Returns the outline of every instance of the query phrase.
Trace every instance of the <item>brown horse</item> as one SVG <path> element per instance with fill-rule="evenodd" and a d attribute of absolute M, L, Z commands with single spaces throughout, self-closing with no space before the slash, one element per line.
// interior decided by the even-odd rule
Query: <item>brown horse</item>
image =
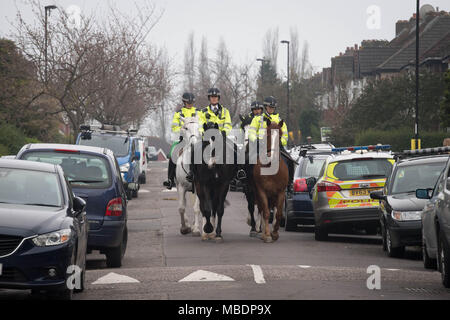
<path fill-rule="evenodd" d="M 272 130 L 276 130 L 279 138 L 282 136 L 282 129 L 284 122 L 282 121 L 278 124 L 267 119 L 267 156 L 270 157 L 271 162 L 266 165 L 262 164 L 259 157 L 253 171 L 253 187 L 255 191 L 257 204 L 259 213 L 262 215 L 261 220 L 264 221 L 262 231 L 262 240 L 267 243 L 278 241 L 280 224 L 282 218 L 283 208 L 285 201 L 285 191 L 288 185 L 289 176 L 287 164 L 282 160 L 279 145 L 282 143 L 279 141 L 278 148 L 272 144 L 276 141 L 272 141 Z M 279 166 L 275 174 L 271 175 L 266 175 L 262 173 L 262 168 L 269 168 L 275 159 L 277 157 Z M 269 224 L 270 210 L 276 208 L 276 218 L 272 233 L 270 233 L 270 226 Z"/>

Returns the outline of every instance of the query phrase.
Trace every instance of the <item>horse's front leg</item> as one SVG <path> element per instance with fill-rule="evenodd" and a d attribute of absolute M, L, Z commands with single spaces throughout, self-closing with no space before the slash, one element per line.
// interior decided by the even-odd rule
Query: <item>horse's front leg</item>
<path fill-rule="evenodd" d="M 263 225 L 262 236 L 262 240 L 266 243 L 270 243 L 273 241 L 270 232 L 270 223 L 269 225 L 270 212 L 268 202 L 268 200 L 266 196 L 260 192 L 259 199 L 260 197 L 260 211 L 262 214 Z"/>
<path fill-rule="evenodd" d="M 180 231 L 182 235 L 186 235 L 190 233 L 191 233 L 191 229 L 188 223 L 188 220 L 185 215 L 186 207 L 186 191 L 182 185 L 178 185 L 177 187 L 179 200 L 179 212 L 181 220 L 181 227 Z"/>
<path fill-rule="evenodd" d="M 202 236 L 201 235 L 200 227 L 201 215 L 199 198 L 195 194 L 194 211 L 194 219 L 193 236 L 198 237 Z"/>
<path fill-rule="evenodd" d="M 278 195 L 277 201 L 276 212 L 276 221 L 274 227 L 273 225 L 272 239 L 276 242 L 279 238 L 279 230 L 282 217 L 283 213 L 283 208 L 285 201 L 285 192 L 283 192 Z"/>

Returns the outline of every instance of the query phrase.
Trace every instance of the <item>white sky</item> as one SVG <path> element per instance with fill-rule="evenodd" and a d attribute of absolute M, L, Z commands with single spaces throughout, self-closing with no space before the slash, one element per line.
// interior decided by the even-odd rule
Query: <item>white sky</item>
<path fill-rule="evenodd" d="M 209 43 L 210 57 L 214 56 L 214 50 L 220 38 L 223 37 L 235 61 L 240 62 L 255 61 L 255 59 L 262 56 L 262 40 L 267 30 L 272 27 L 279 27 L 281 40 L 289 40 L 289 31 L 291 27 L 298 28 L 301 42 L 308 41 L 310 48 L 310 60 L 316 71 L 331 64 L 330 59 L 349 46 L 360 43 L 363 39 L 392 39 L 395 34 L 395 21 L 402 19 L 409 19 L 415 10 L 416 0 L 308 0 L 154 0 L 158 8 L 165 11 L 162 18 L 151 34 L 150 39 L 157 44 L 168 49 L 169 53 L 177 63 L 182 64 L 184 47 L 190 31 L 195 32 L 198 48 L 203 35 L 207 38 Z M 10 32 L 10 26 L 8 22 L 14 20 L 16 12 L 16 4 L 22 9 L 26 19 L 32 19 L 31 10 L 22 4 L 22 0 L 0 0 L 0 36 L 7 36 Z M 79 6 L 82 11 L 100 13 L 107 5 L 107 0 L 42 0 L 42 5 L 56 4 L 64 8 L 74 5 Z M 367 9 L 374 4 L 380 8 L 380 29 L 371 29 L 367 27 L 368 14 Z M 285 74 L 286 56 L 286 45 L 280 45 L 278 66 L 281 72 Z M 422 4 L 428 3 L 445 11 L 450 11 L 450 2 L 446 0 L 430 0 Z M 109 0 L 125 12 L 130 12 L 133 2 L 129 0 Z M 134 0 L 139 4 L 146 0 Z"/>

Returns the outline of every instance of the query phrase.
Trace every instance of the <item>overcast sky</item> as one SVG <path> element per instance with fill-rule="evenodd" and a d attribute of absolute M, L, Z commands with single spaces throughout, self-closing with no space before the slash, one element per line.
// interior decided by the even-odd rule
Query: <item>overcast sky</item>
<path fill-rule="evenodd" d="M 190 32 L 195 32 L 198 46 L 200 46 L 201 37 L 205 36 L 209 42 L 210 57 L 214 55 L 214 48 L 222 36 L 236 62 L 253 61 L 262 55 L 262 40 L 268 28 L 279 27 L 280 40 L 289 40 L 289 31 L 291 27 L 298 28 L 301 41 L 308 41 L 310 48 L 310 60 L 316 71 L 320 71 L 322 67 L 331 66 L 330 58 L 337 55 L 347 47 L 359 43 L 365 39 L 384 39 L 391 40 L 395 35 L 395 22 L 400 19 L 409 19 L 415 10 L 416 0 L 308 0 L 153 0 L 159 9 L 164 11 L 162 18 L 151 34 L 150 40 L 168 49 L 170 55 L 181 64 L 185 45 Z M 30 9 L 22 4 L 22 0 L 0 0 L 0 36 L 8 36 L 10 27 L 8 21 L 14 20 L 16 12 L 16 4 L 22 9 L 26 19 L 32 19 Z M 42 5 L 56 4 L 64 8 L 74 5 L 79 7 L 83 11 L 100 13 L 108 5 L 106 0 L 42 0 Z M 280 45 L 278 64 L 281 72 L 285 72 L 286 58 L 286 45 Z M 450 0 L 431 0 L 423 3 L 428 3 L 443 10 L 450 11 Z M 132 0 L 109 0 L 115 3 L 119 9 L 128 12 L 132 6 Z M 372 6 L 376 6 L 371 15 L 367 12 Z M 379 7 L 379 24 L 376 11 Z M 145 0 L 135 0 L 139 4 Z"/>

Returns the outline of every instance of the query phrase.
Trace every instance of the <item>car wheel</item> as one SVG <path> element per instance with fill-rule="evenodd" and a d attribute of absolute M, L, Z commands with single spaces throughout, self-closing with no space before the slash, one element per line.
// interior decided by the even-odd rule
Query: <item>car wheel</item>
<path fill-rule="evenodd" d="M 128 189 L 126 191 L 127 200 L 132 200 L 132 190 Z"/>
<path fill-rule="evenodd" d="M 146 174 L 144 173 L 142 177 L 142 183 L 140 183 L 145 185 L 146 183 Z"/>
<path fill-rule="evenodd" d="M 442 282 L 445 288 L 450 288 L 450 250 L 449 246 L 446 241 L 444 233 L 440 233 L 439 246 L 439 262 L 442 279 Z"/>
<path fill-rule="evenodd" d="M 391 232 L 388 227 L 386 231 L 386 239 L 387 255 L 390 257 L 395 258 L 399 258 L 403 256 L 405 251 L 405 247 L 403 246 L 394 248 L 392 245 L 392 239 Z"/>
<path fill-rule="evenodd" d="M 120 268 L 122 265 L 122 261 L 126 251 L 128 234 L 127 233 L 127 228 L 125 228 L 123 235 L 121 244 L 118 247 L 109 249 L 106 251 L 106 255 L 107 261 L 106 259 L 107 267 L 110 268 Z"/>
<path fill-rule="evenodd" d="M 321 227 L 317 226 L 315 228 L 315 240 L 318 241 L 326 241 L 328 238 L 328 233 L 326 228 L 325 227 Z"/>
<path fill-rule="evenodd" d="M 422 252 L 424 268 L 429 269 L 433 269 L 434 271 L 437 267 L 437 263 L 436 259 L 433 259 L 429 257 L 426 245 L 425 240 L 423 240 Z"/>
<path fill-rule="evenodd" d="M 132 193 L 132 197 L 134 198 L 138 198 L 138 190 L 133 190 Z"/>

